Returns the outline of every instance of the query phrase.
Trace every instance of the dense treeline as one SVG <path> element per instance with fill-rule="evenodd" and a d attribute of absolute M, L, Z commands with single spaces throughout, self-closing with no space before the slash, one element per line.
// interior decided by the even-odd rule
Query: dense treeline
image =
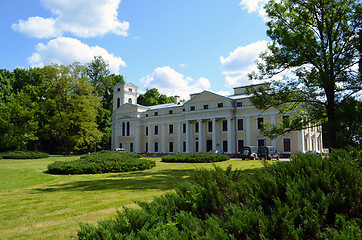
<path fill-rule="evenodd" d="M 123 77 L 119 75 L 110 74 L 107 63 L 100 57 L 95 57 L 92 62 L 84 65 L 76 62 L 68 66 L 57 64 L 40 68 L 18 69 L 11 71 L 4 69 L 0 69 L 0 151 L 27 150 L 37 150 L 52 153 L 64 153 L 69 154 L 75 151 L 94 149 L 110 149 L 111 123 L 113 91 L 113 85 L 118 82 L 124 82 Z"/>

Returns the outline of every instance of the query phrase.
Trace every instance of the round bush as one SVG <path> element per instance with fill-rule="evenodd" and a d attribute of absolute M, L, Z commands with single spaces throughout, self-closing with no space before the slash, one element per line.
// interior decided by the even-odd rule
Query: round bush
<path fill-rule="evenodd" d="M 41 152 L 35 151 L 14 151 L 10 152 L 6 152 L 1 154 L 0 159 L 1 157 L 4 159 L 38 159 L 45 158 L 49 157 L 49 154 Z"/>
<path fill-rule="evenodd" d="M 169 162 L 188 163 L 207 163 L 225 161 L 230 159 L 230 157 L 226 155 L 216 154 L 217 153 L 203 152 L 197 152 L 199 153 L 194 153 L 186 154 L 178 153 L 162 157 L 162 162 Z"/>
<path fill-rule="evenodd" d="M 133 153 L 124 153 L 112 151 L 102 151 L 99 152 L 81 156 L 80 160 L 68 161 L 57 161 L 53 163 L 48 165 L 48 172 L 52 174 L 93 174 L 115 172 L 125 172 L 142 170 L 149 169 L 155 166 L 157 164 L 151 160 L 141 159 L 140 155 Z"/>

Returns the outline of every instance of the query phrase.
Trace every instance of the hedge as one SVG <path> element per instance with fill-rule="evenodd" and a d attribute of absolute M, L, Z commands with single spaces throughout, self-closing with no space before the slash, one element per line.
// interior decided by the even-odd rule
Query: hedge
<path fill-rule="evenodd" d="M 12 151 L 10 152 L 5 152 L 0 154 L 0 160 L 2 156 L 3 159 L 35 159 L 48 158 L 49 156 L 49 154 L 41 152 L 35 151 Z"/>
<path fill-rule="evenodd" d="M 176 189 L 176 193 L 171 193 L 156 198 L 151 202 L 139 202 L 141 209 L 126 208 L 114 218 L 98 222 L 97 226 L 86 224 L 81 224 L 78 234 L 79 239 L 215 239 L 361 239 L 362 233 L 361 228 L 362 224 L 361 217 L 362 209 L 361 198 L 362 190 L 361 179 L 362 152 L 354 149 L 349 151 L 334 151 L 328 159 L 313 155 L 299 154 L 292 158 L 290 162 L 280 162 L 272 164 L 265 163 L 266 167 L 260 170 L 255 170 L 257 174 L 247 175 L 240 170 L 222 169 L 218 167 L 211 171 L 207 170 L 202 170 L 194 176 L 194 182 L 181 184 Z"/>
<path fill-rule="evenodd" d="M 81 156 L 79 160 L 67 161 L 57 161 L 53 163 L 48 165 L 48 173 L 55 174 L 92 174 L 114 172 L 125 172 L 143 170 L 152 168 L 156 165 L 155 161 L 143 159 L 142 160 L 140 155 L 133 153 L 124 153 L 112 151 L 103 151 L 99 152 Z"/>
<path fill-rule="evenodd" d="M 230 157 L 226 155 L 216 154 L 217 153 L 203 152 L 199 152 L 197 153 L 191 153 L 187 154 L 183 153 L 178 153 L 170 155 L 164 156 L 161 158 L 163 163 L 164 162 L 169 162 L 188 163 L 207 163 L 225 161 L 230 159 Z"/>

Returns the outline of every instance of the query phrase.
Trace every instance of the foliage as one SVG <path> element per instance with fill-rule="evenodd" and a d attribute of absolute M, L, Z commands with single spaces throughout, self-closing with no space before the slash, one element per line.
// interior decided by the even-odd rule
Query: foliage
<path fill-rule="evenodd" d="M 86 147 L 102 136 L 102 134 L 97 128 L 96 120 L 99 103 L 97 99 L 94 95 L 92 86 L 88 81 L 85 75 L 85 68 L 77 63 L 67 66 L 59 65 L 47 66 L 43 68 L 44 74 L 46 78 L 46 83 L 47 90 L 45 94 L 45 104 L 50 125 L 49 129 L 54 138 L 61 139 L 66 145 L 66 153 L 70 154 L 72 150 L 78 150 Z"/>
<path fill-rule="evenodd" d="M 103 135 L 100 141 L 97 142 L 97 149 L 111 149 L 111 124 L 113 108 L 113 88 L 116 83 L 120 82 L 124 83 L 124 78 L 120 75 L 111 74 L 108 68 L 109 64 L 100 56 L 95 56 L 93 60 L 85 66 L 85 70 L 90 82 L 94 89 L 94 93 L 96 97 L 100 100 L 101 106 L 98 110 L 97 121 L 98 129 Z"/>
<path fill-rule="evenodd" d="M 155 166 L 155 162 L 151 160 L 140 159 L 140 155 L 133 153 L 126 153 L 107 151 L 103 151 L 87 155 L 83 155 L 79 160 L 67 161 L 57 161 L 49 165 L 48 166 L 48 172 L 52 174 L 93 174 L 113 172 L 122 172 L 137 171 L 142 170 L 149 169 Z"/>
<path fill-rule="evenodd" d="M 156 88 L 151 88 L 153 89 L 147 89 L 147 90 L 144 94 L 140 94 L 137 99 L 137 103 L 144 106 L 151 106 L 156 105 L 169 103 L 173 103 L 174 101 L 174 96 L 168 97 L 166 95 L 160 94 Z"/>
<path fill-rule="evenodd" d="M 357 69 L 360 61 L 360 40 L 358 34 L 362 26 L 362 18 L 361 3 L 356 0 L 312 0 L 308 1 L 290 0 L 277 1 L 273 0 L 267 3 L 265 7 L 269 18 L 267 35 L 273 40 L 268 46 L 268 50 L 260 55 L 262 61 L 258 65 L 259 72 L 250 74 L 251 79 L 269 79 L 277 75 L 285 74 L 282 81 L 256 88 L 249 88 L 248 93 L 255 95 L 251 99 L 254 106 L 263 109 L 274 107 L 282 113 L 299 109 L 293 121 L 276 126 L 268 125 L 264 128 L 264 133 L 270 136 L 282 134 L 286 131 L 299 130 L 309 126 L 326 122 L 325 126 L 328 130 L 328 139 L 332 148 L 336 147 L 336 112 L 347 98 L 361 91 L 362 79 Z"/>
<path fill-rule="evenodd" d="M 229 160 L 231 158 L 228 156 L 215 153 L 203 152 L 199 152 L 197 153 L 187 153 L 189 154 L 182 153 L 178 153 L 165 156 L 162 157 L 162 161 L 165 162 L 174 162 L 203 163 L 217 162 Z"/>
<path fill-rule="evenodd" d="M 11 151 L 13 152 L 8 152 L 0 153 L 0 160 L 2 156 L 3 159 L 33 159 L 48 158 L 49 156 L 49 154 L 41 152 L 35 151 Z"/>
<path fill-rule="evenodd" d="M 336 151 L 327 159 L 308 154 L 298 154 L 289 162 L 282 162 L 275 164 L 266 164 L 266 169 L 262 170 L 252 177 L 244 175 L 242 171 L 229 168 L 225 170 L 217 167 L 213 171 L 203 170 L 194 176 L 194 183 L 186 183 L 178 186 L 175 193 L 156 198 L 151 202 L 139 202 L 141 209 L 131 209 L 127 208 L 122 212 L 118 212 L 116 219 L 100 221 L 97 226 L 82 224 L 78 234 L 79 239 L 231 239 L 328 239 L 332 238 L 359 239 L 362 233 L 361 224 L 362 203 L 361 202 L 362 154 L 361 150 L 351 149 L 347 151 Z"/>

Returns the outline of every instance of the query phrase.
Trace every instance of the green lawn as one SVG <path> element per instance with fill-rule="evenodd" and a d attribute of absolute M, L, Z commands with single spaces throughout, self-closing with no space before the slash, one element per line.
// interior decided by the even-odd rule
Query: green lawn
<path fill-rule="evenodd" d="M 155 168 L 141 172 L 100 174 L 96 175 L 50 175 L 45 173 L 48 164 L 58 160 L 73 160 L 80 157 L 51 157 L 46 159 L 28 160 L 10 160 L 4 159 L 0 160 L 0 239 L 75 239 L 80 222 L 95 223 L 100 220 L 113 217 L 117 210 L 122 210 L 122 206 L 137 207 L 132 201 L 137 200 L 147 201 L 168 191 L 172 191 L 176 183 L 184 181 L 200 168 L 213 168 L 212 164 L 168 163 L 163 163 L 156 159 L 157 164 Z M 231 164 L 234 168 L 245 169 L 261 168 L 263 164 L 259 161 L 248 161 L 231 160 L 215 164 L 224 168 Z"/>

